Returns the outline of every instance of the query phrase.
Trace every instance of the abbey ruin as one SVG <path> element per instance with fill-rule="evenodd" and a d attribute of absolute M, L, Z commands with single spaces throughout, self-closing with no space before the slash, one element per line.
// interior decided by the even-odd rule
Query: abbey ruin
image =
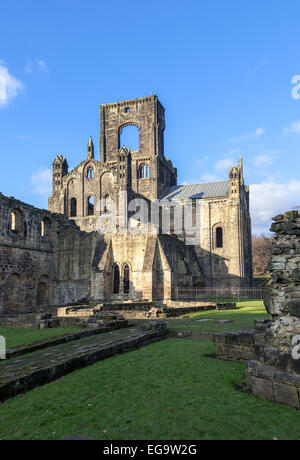
<path fill-rule="evenodd" d="M 195 288 L 225 286 L 240 287 L 252 285 L 251 226 L 249 207 L 249 188 L 244 184 L 242 160 L 229 170 L 228 178 L 224 181 L 191 185 L 177 185 L 177 170 L 164 153 L 165 111 L 156 95 L 101 106 L 100 160 L 96 158 L 92 138 L 88 143 L 87 154 L 81 163 L 70 172 L 66 157 L 58 154 L 53 163 L 53 189 L 50 197 L 48 210 L 38 209 L 0 193 L 0 314 L 19 313 L 75 304 L 95 305 L 105 302 L 144 301 L 149 302 L 167 302 L 191 298 Z M 136 126 L 139 134 L 139 150 L 131 151 L 120 143 L 121 132 L 129 126 Z M 134 199 L 144 200 L 147 212 L 141 215 L 132 205 Z M 116 208 L 113 232 L 104 229 L 112 215 L 111 206 Z M 164 226 L 161 210 L 170 214 L 170 226 Z M 190 241 L 191 231 L 195 237 Z"/>

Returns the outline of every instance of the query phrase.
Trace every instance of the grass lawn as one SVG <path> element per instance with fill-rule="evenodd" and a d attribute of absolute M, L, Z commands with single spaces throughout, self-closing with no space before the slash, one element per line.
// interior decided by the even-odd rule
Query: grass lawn
<path fill-rule="evenodd" d="M 170 329 L 193 330 L 199 330 L 211 332 L 216 332 L 240 330 L 253 329 L 255 319 L 267 319 L 268 317 L 262 301 L 250 301 L 237 302 L 237 309 L 233 310 L 204 312 L 188 314 L 184 316 L 189 316 L 189 319 L 178 318 L 176 319 L 168 318 L 167 321 Z M 215 323 L 219 320 L 229 320 L 233 321 L 232 323 L 220 324 Z M 212 319 L 215 321 L 204 322 L 200 322 L 196 320 L 208 319 Z"/>
<path fill-rule="evenodd" d="M 86 436 L 95 439 L 118 440 L 135 440 L 252 439 L 300 439 L 300 413 L 288 407 L 271 403 L 236 390 L 234 385 L 244 381 L 245 373 L 245 365 L 218 361 L 205 356 L 213 352 L 213 343 L 194 340 L 178 340 L 174 339 L 156 343 L 133 352 L 114 357 L 68 375 L 61 379 L 5 402 L 0 407 L 0 439 L 59 439 L 73 435 Z"/>
<path fill-rule="evenodd" d="M 8 348 L 30 343 L 36 341 L 48 338 L 55 336 L 63 335 L 74 332 L 79 331 L 79 328 L 58 328 L 40 329 L 12 328 L 0 327 L 0 335 L 5 337 L 6 341 L 6 347 Z"/>

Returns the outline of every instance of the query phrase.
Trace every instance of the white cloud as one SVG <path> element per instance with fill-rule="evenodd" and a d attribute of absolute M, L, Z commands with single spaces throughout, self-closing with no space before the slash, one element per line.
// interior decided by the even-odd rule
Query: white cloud
<path fill-rule="evenodd" d="M 228 173 L 229 168 L 233 166 L 234 164 L 234 159 L 231 157 L 227 157 L 225 158 L 220 160 L 215 163 L 214 169 L 219 172 L 223 172 L 225 169 Z"/>
<path fill-rule="evenodd" d="M 269 181 L 258 184 L 252 184 L 250 187 L 250 203 L 252 223 L 253 232 L 259 234 L 264 233 L 268 233 L 272 221 L 272 217 L 289 210 L 300 204 L 300 181 L 292 180 L 286 183 L 281 183 Z"/>
<path fill-rule="evenodd" d="M 300 133 L 300 121 L 295 121 L 288 126 L 284 128 L 284 134 L 295 133 Z"/>
<path fill-rule="evenodd" d="M 49 169 L 44 168 L 46 169 L 42 169 L 36 173 L 31 176 L 31 183 L 34 187 L 33 188 L 33 193 L 35 193 L 39 195 L 48 195 L 51 193 L 52 177 L 52 171 Z"/>
<path fill-rule="evenodd" d="M 25 88 L 22 82 L 12 75 L 9 71 L 7 66 L 5 65 L 4 61 L 0 60 L 0 107 L 7 106 L 10 101 L 18 96 L 20 92 L 24 92 Z"/>
<path fill-rule="evenodd" d="M 255 137 L 259 137 L 264 134 L 266 130 L 264 129 L 266 128 L 262 128 L 260 127 L 256 129 L 255 133 Z"/>

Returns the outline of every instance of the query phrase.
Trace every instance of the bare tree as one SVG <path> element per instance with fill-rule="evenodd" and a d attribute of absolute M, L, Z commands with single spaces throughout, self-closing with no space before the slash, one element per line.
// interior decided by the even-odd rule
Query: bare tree
<path fill-rule="evenodd" d="M 253 268 L 254 276 L 266 275 L 268 272 L 267 267 L 270 259 L 271 253 L 271 247 L 274 240 L 273 236 L 268 237 L 264 235 L 252 235 L 252 242 L 253 264 Z"/>

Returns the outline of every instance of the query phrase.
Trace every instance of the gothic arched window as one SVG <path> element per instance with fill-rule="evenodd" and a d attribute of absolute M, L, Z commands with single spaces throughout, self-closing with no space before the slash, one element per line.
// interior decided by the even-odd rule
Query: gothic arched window
<path fill-rule="evenodd" d="M 223 248 L 223 231 L 222 227 L 217 227 L 216 230 L 216 248 Z"/>
<path fill-rule="evenodd" d="M 138 178 L 140 179 L 145 178 L 149 178 L 149 166 L 147 164 L 143 164 L 139 167 L 138 172 Z"/>
<path fill-rule="evenodd" d="M 126 264 L 124 267 L 124 294 L 129 294 L 130 290 L 130 269 L 128 265 Z"/>
<path fill-rule="evenodd" d="M 91 165 L 89 168 L 88 166 L 87 173 L 87 178 L 89 179 L 93 179 L 94 177 L 94 169 Z"/>
<path fill-rule="evenodd" d="M 24 230 L 26 229 L 24 216 L 23 212 L 18 209 L 16 209 L 11 212 L 11 220 L 10 227 L 14 232 L 19 234 L 23 236 L 25 236 L 26 231 Z"/>
<path fill-rule="evenodd" d="M 51 235 L 51 224 L 50 220 L 46 217 L 42 219 L 41 224 L 41 236 L 44 237 L 50 237 Z"/>
<path fill-rule="evenodd" d="M 113 268 L 113 293 L 115 294 L 119 294 L 120 288 L 120 270 L 118 265 L 116 263 Z"/>
<path fill-rule="evenodd" d="M 72 198 L 71 201 L 70 217 L 76 217 L 77 215 L 77 202 L 76 198 Z"/>
<path fill-rule="evenodd" d="M 88 199 L 88 216 L 93 216 L 94 214 L 94 203 L 95 201 L 94 196 L 90 196 Z"/>

